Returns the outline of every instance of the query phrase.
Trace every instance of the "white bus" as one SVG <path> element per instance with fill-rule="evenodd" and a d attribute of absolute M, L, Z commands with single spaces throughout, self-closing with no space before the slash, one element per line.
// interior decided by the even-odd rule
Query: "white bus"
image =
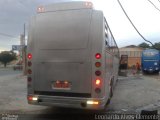
<path fill-rule="evenodd" d="M 105 105 L 108 104 L 113 93 L 113 88 L 116 82 L 118 74 L 119 60 L 119 51 L 115 41 L 104 16 L 102 11 L 100 11 L 93 9 L 93 4 L 90 2 L 67 2 L 63 3 L 57 3 L 43 7 L 39 7 L 38 10 L 39 11 L 37 15 L 33 17 L 30 23 L 29 30 L 27 53 L 28 61 L 27 59 L 28 83 L 28 96 L 27 96 L 29 104 L 42 105 L 64 107 L 76 108 L 91 109 L 101 109 L 105 108 Z"/>

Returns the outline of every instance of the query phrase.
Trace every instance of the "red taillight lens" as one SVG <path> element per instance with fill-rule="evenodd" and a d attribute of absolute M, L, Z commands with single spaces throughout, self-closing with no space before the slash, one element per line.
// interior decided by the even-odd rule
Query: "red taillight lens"
<path fill-rule="evenodd" d="M 29 67 L 32 66 L 32 62 L 28 62 L 28 65 Z"/>
<path fill-rule="evenodd" d="M 100 76 L 101 75 L 101 71 L 97 71 L 94 73 L 98 76 Z"/>
<path fill-rule="evenodd" d="M 96 85 L 100 85 L 101 84 L 101 80 L 100 79 L 96 79 L 95 83 Z"/>
<path fill-rule="evenodd" d="M 33 80 L 31 79 L 33 78 L 29 77 L 27 78 L 28 82 L 31 82 Z"/>
<path fill-rule="evenodd" d="M 32 58 L 32 54 L 30 53 L 28 53 L 28 59 L 31 60 Z"/>
<path fill-rule="evenodd" d="M 100 62 L 96 62 L 95 65 L 96 67 L 100 67 L 101 65 L 101 63 Z"/>
<path fill-rule="evenodd" d="M 38 97 L 34 96 L 28 96 L 28 101 L 37 101 L 38 99 Z"/>
<path fill-rule="evenodd" d="M 96 59 L 100 59 L 101 58 L 101 54 L 99 53 L 98 53 L 95 55 Z"/>
<path fill-rule="evenodd" d="M 28 74 L 32 74 L 32 70 L 30 68 L 28 71 Z"/>
<path fill-rule="evenodd" d="M 100 93 L 101 91 L 101 89 L 100 88 L 96 88 L 95 91 L 96 93 Z"/>
<path fill-rule="evenodd" d="M 31 101 L 32 101 L 33 96 L 32 98 L 32 96 L 28 96 L 28 100 Z"/>

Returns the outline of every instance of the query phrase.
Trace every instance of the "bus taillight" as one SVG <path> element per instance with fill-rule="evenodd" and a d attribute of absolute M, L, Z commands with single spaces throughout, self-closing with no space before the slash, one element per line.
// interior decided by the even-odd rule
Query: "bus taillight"
<path fill-rule="evenodd" d="M 28 69 L 28 74 L 32 74 L 32 70 L 30 69 Z"/>
<path fill-rule="evenodd" d="M 38 99 L 38 97 L 34 96 L 28 96 L 28 101 L 37 101 Z"/>
<path fill-rule="evenodd" d="M 101 83 L 101 80 L 100 79 L 96 79 L 95 83 L 98 87 Z"/>
<path fill-rule="evenodd" d="M 94 73 L 98 76 L 102 75 L 101 74 L 101 71 L 98 70 Z"/>
<path fill-rule="evenodd" d="M 32 58 L 32 54 L 30 53 L 29 52 L 27 56 L 30 61 Z"/>
<path fill-rule="evenodd" d="M 28 82 L 31 82 L 33 80 L 31 79 L 33 78 L 29 77 L 27 78 Z"/>
<path fill-rule="evenodd" d="M 96 88 L 95 91 L 95 92 L 99 94 L 101 91 L 101 89 L 100 88 Z"/>
<path fill-rule="evenodd" d="M 32 101 L 33 96 L 32 98 L 32 96 L 28 96 L 28 101 Z"/>
<path fill-rule="evenodd" d="M 32 62 L 29 61 L 28 64 L 29 67 L 32 66 Z"/>
<path fill-rule="evenodd" d="M 96 62 L 95 65 L 96 67 L 100 67 L 101 65 L 101 63 L 100 62 Z"/>
<path fill-rule="evenodd" d="M 96 53 L 95 57 L 96 59 L 100 59 L 101 58 L 101 54 L 100 53 Z"/>

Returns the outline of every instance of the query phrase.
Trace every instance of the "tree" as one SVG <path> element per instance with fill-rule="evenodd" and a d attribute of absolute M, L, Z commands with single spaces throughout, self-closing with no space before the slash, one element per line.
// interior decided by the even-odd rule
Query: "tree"
<path fill-rule="evenodd" d="M 160 50 L 160 42 L 156 43 L 155 43 L 153 47 L 158 50 Z"/>
<path fill-rule="evenodd" d="M 144 48 L 150 48 L 149 44 L 148 44 L 144 42 L 140 44 L 137 46 Z"/>
<path fill-rule="evenodd" d="M 4 51 L 0 53 L 0 62 L 5 65 L 3 66 L 6 67 L 7 63 L 12 62 L 10 61 L 16 60 L 17 56 L 16 58 L 16 53 L 15 53 L 12 51 Z"/>

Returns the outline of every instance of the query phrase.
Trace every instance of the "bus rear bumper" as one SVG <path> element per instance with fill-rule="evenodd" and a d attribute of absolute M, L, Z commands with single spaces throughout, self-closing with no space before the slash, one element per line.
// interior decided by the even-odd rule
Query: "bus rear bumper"
<path fill-rule="evenodd" d="M 157 74 L 160 70 L 157 66 L 156 68 L 152 69 L 143 69 L 143 72 L 154 73 L 156 72 Z"/>
<path fill-rule="evenodd" d="M 105 98 L 83 98 L 71 97 L 67 97 L 53 96 L 37 95 L 39 96 L 33 95 L 28 95 L 36 98 L 38 99 L 31 100 L 33 99 L 28 99 L 28 103 L 31 104 L 36 105 L 53 106 L 60 107 L 75 108 L 86 109 L 90 109 L 101 110 L 105 108 L 106 102 Z"/>

